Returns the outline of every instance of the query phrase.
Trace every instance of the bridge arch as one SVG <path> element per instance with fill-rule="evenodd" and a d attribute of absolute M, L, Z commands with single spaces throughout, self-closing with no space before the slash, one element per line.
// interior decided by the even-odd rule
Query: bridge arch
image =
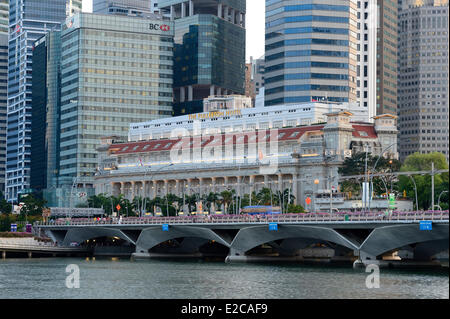
<path fill-rule="evenodd" d="M 135 245 L 135 241 L 133 240 L 119 229 L 115 229 L 102 227 L 84 227 L 80 228 L 72 228 L 68 230 L 66 234 L 63 242 L 63 246 L 69 246 L 73 242 L 81 243 L 88 240 L 100 237 L 117 237 L 126 241 L 134 245 Z"/>
<path fill-rule="evenodd" d="M 163 231 L 161 227 L 152 227 L 144 229 L 141 233 L 136 243 L 136 251 L 139 253 L 145 253 L 154 247 L 164 242 L 178 238 L 199 238 L 214 241 L 228 248 L 230 247 L 230 243 L 216 233 L 212 230 L 207 228 L 188 226 L 170 226 L 169 231 Z"/>
<path fill-rule="evenodd" d="M 384 253 L 409 245 L 419 243 L 423 243 L 431 241 L 435 241 L 448 240 L 449 236 L 449 229 L 448 225 L 440 224 L 434 224 L 432 231 L 419 231 L 419 224 L 410 224 L 406 225 L 398 225 L 381 227 L 374 229 L 362 244 L 360 248 L 360 252 L 375 257 L 382 255 Z"/>
<path fill-rule="evenodd" d="M 278 231 L 269 231 L 267 224 L 262 226 L 257 226 L 247 227 L 240 230 L 232 242 L 230 247 L 235 254 L 244 254 L 250 250 L 260 245 L 273 241 L 284 239 L 298 238 L 307 239 L 315 239 L 321 241 L 328 241 L 348 248 L 352 250 L 357 250 L 358 246 L 353 243 L 343 236 L 331 228 L 312 226 L 288 225 L 278 225 Z"/>

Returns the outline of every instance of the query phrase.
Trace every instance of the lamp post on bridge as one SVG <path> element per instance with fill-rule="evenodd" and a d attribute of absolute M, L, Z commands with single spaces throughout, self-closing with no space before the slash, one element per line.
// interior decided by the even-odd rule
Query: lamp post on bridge
<path fill-rule="evenodd" d="M 368 208 L 368 210 L 369 214 L 370 213 L 371 207 L 372 193 L 373 191 L 371 185 L 372 187 L 373 172 L 374 172 L 379 161 L 383 156 L 386 151 L 397 144 L 398 143 L 393 143 L 385 148 L 381 153 L 376 162 L 369 176 L 369 185 L 365 186 L 369 188 Z M 366 171 L 367 169 L 367 150 L 366 152 Z"/>

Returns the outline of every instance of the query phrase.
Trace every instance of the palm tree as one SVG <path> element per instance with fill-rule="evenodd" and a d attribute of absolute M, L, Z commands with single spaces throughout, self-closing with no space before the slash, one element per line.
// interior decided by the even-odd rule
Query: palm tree
<path fill-rule="evenodd" d="M 228 213 L 228 209 L 233 200 L 233 197 L 235 192 L 234 190 L 230 191 L 227 190 L 220 193 L 221 198 L 222 196 L 222 201 L 225 207 L 224 208 L 226 213 Z"/>
<path fill-rule="evenodd" d="M 206 197 L 206 201 L 208 209 L 208 212 L 211 213 L 211 206 L 214 205 L 214 207 L 215 211 L 217 207 L 216 204 L 219 199 L 219 194 L 214 192 L 210 192 Z"/>

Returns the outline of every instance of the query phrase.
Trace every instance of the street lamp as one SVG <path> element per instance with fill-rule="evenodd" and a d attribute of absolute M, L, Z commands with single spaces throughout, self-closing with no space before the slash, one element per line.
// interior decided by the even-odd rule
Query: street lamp
<path fill-rule="evenodd" d="M 414 185 L 415 192 L 416 204 L 416 210 L 419 210 L 418 203 L 417 188 L 416 182 L 415 182 L 414 178 L 410 175 L 407 176 L 412 180 L 412 181 Z"/>
<path fill-rule="evenodd" d="M 382 158 L 384 153 L 389 149 L 397 144 L 398 143 L 393 143 L 385 148 L 381 153 L 376 162 L 371 172 L 370 171 L 369 181 L 369 185 L 367 186 L 365 186 L 369 188 L 369 194 L 368 203 L 369 201 L 368 210 L 370 214 L 371 205 L 371 202 L 372 196 L 371 196 L 373 191 L 371 187 L 372 181 L 373 176 L 372 176 L 380 159 Z M 366 171 L 367 169 L 367 150 L 366 152 Z M 392 161 L 393 160 L 389 161 L 392 162 Z"/>
<path fill-rule="evenodd" d="M 314 183 L 317 187 L 316 189 L 316 193 L 313 192 L 314 207 L 314 211 L 317 212 L 316 199 L 316 198 L 318 191 L 319 183 L 320 185 L 320 180 L 315 178 Z"/>

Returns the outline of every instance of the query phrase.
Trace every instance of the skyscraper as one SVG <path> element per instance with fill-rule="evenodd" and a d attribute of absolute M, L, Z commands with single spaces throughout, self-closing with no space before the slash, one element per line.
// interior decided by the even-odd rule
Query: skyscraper
<path fill-rule="evenodd" d="M 0 32 L 0 191 L 4 196 L 5 188 L 5 179 L 6 157 L 6 140 L 7 118 L 7 85 L 8 53 L 8 35 Z"/>
<path fill-rule="evenodd" d="M 378 22 L 377 35 L 376 64 L 377 62 L 376 75 L 377 82 L 376 87 L 376 109 L 378 115 L 387 113 L 397 115 L 398 101 L 397 102 L 398 62 L 397 52 L 398 50 L 398 4 L 396 0 L 378 0 L 379 16 Z"/>
<path fill-rule="evenodd" d="M 59 148 L 60 120 L 61 70 L 61 31 L 52 31 L 45 35 L 35 43 L 33 51 L 32 101 L 32 128 L 31 151 L 31 187 L 36 193 L 48 188 L 55 192 L 59 169 Z"/>
<path fill-rule="evenodd" d="M 30 192 L 31 129 L 32 87 L 32 47 L 35 41 L 51 30 L 58 30 L 62 21 L 73 13 L 81 11 L 82 5 L 82 0 L 11 0 L 9 10 L 9 55 L 8 68 L 8 118 L 7 145 L 6 196 L 9 201 L 17 201 L 19 193 Z"/>
<path fill-rule="evenodd" d="M 380 54 L 377 50 L 377 32 L 380 25 L 383 25 L 379 10 L 377 5 L 377 0 L 362 0 L 357 2 L 357 28 L 358 32 L 357 53 L 357 92 L 356 96 L 358 105 L 363 109 L 367 110 L 367 120 L 370 121 L 376 115 L 377 91 L 377 58 Z M 379 3 L 383 0 L 378 0 Z"/>
<path fill-rule="evenodd" d="M 70 195 L 83 194 L 76 198 L 81 202 L 94 193 L 93 179 L 97 166 L 97 149 L 103 136 L 117 136 L 127 139 L 130 123 L 142 122 L 172 116 L 173 52 L 173 22 L 118 15 L 81 13 L 67 20 L 62 29 L 61 40 L 61 97 L 59 170 L 58 179 L 58 193 L 63 200 L 58 204 L 63 206 L 76 205 L 76 200 Z"/>
<path fill-rule="evenodd" d="M 427 153 L 438 151 L 446 155 L 448 162 L 449 158 L 449 39 L 448 31 L 449 25 L 449 13 L 448 0 L 421 0 L 409 1 L 403 0 L 399 12 L 399 86 L 398 90 L 399 104 L 399 119 L 400 137 L 399 142 L 400 158 L 403 159 L 414 152 Z"/>
<path fill-rule="evenodd" d="M 203 99 L 211 95 L 245 94 L 245 24 L 246 4 L 245 0 L 219 0 L 215 1 L 203 0 L 159 0 L 158 5 L 161 12 L 171 17 L 175 22 L 174 82 L 174 114 L 178 115 L 202 112 L 203 108 Z"/>
<path fill-rule="evenodd" d="M 7 82 L 8 76 L 7 72 L 8 68 L 8 27 L 9 5 L 9 0 L 0 0 L 0 193 L 4 195 L 5 189 L 5 180 L 6 158 L 6 142 L 7 108 Z"/>
<path fill-rule="evenodd" d="M 319 101 L 324 102 L 357 102 L 357 65 L 358 33 L 357 0 L 338 0 L 329 5 L 329 1 L 313 0 L 307 3 L 301 3 L 291 0 L 278 1 L 266 0 L 266 27 L 265 106 Z"/>
<path fill-rule="evenodd" d="M 9 21 L 8 16 L 9 18 L 9 0 L 0 0 L 0 34 L 8 34 L 8 29 Z"/>

